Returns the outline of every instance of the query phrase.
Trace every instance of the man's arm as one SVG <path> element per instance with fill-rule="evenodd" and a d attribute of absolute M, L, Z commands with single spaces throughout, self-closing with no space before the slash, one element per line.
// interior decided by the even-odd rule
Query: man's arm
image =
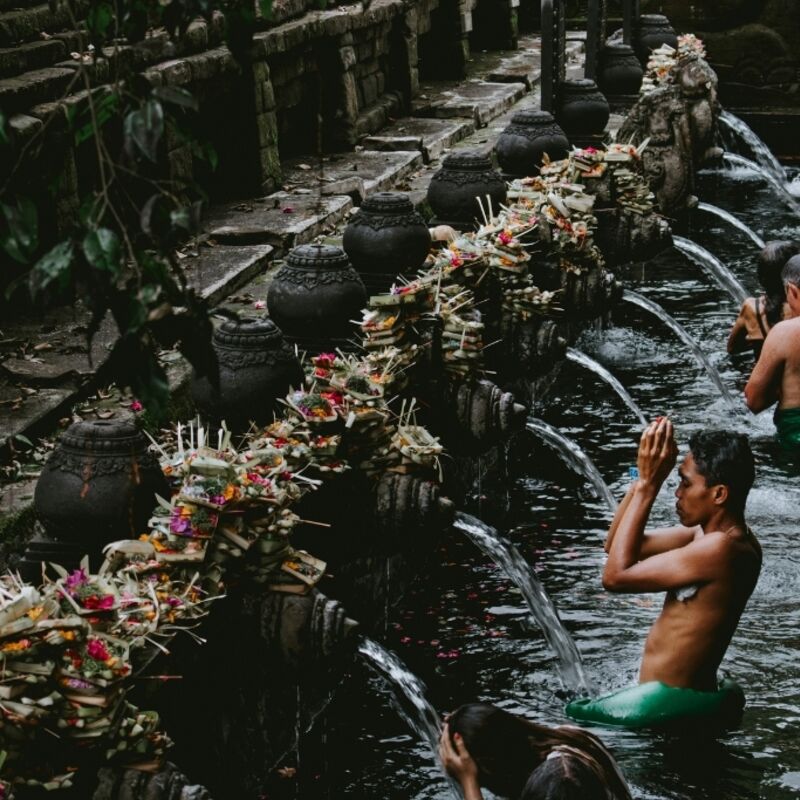
<path fill-rule="evenodd" d="M 746 344 L 746 336 L 747 328 L 745 320 L 745 315 L 748 309 L 748 304 L 749 300 L 745 300 L 729 335 L 727 342 L 727 352 L 731 354 L 742 350 Z"/>
<path fill-rule="evenodd" d="M 754 413 L 759 413 L 775 403 L 779 398 L 780 381 L 785 363 L 785 355 L 783 351 L 784 336 L 783 323 L 778 323 L 769 333 L 764 343 L 762 352 L 751 374 L 744 391 L 747 406 Z"/>
<path fill-rule="evenodd" d="M 700 529 L 698 525 L 692 528 L 684 526 L 675 526 L 659 529 L 645 530 L 640 544 L 639 559 L 645 559 L 657 554 L 685 546 L 693 541 Z M 635 489 L 635 484 L 632 484 L 619 506 L 611 525 L 604 546 L 605 552 L 609 553 L 615 537 L 620 521 L 624 516 Z"/>
<path fill-rule="evenodd" d="M 699 539 L 687 546 L 668 553 L 663 553 L 625 567 L 618 562 L 609 559 L 603 577 L 603 587 L 609 591 L 620 593 L 640 593 L 666 591 L 695 583 L 705 583 L 719 577 L 726 561 L 725 554 L 726 543 L 723 535 L 710 534 Z"/>

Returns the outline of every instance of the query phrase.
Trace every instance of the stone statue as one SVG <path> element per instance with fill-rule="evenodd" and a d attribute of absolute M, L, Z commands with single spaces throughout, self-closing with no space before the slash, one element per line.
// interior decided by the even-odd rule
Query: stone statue
<path fill-rule="evenodd" d="M 720 156 L 722 151 L 716 144 L 718 135 L 717 124 L 721 108 L 717 94 L 718 79 L 713 70 L 699 53 L 683 52 L 679 48 L 675 61 L 666 79 L 661 78 L 655 86 L 643 92 L 629 113 L 618 134 L 618 141 L 639 143 L 650 139 L 642 157 L 646 174 L 652 190 L 656 196 L 660 210 L 667 215 L 677 215 L 695 206 L 698 200 L 692 195 L 696 170 L 709 160 Z"/>

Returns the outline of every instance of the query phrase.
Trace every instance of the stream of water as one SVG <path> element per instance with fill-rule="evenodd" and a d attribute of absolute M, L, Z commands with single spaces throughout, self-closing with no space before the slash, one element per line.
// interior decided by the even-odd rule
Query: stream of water
<path fill-rule="evenodd" d="M 600 377 L 606 384 L 610 386 L 636 417 L 642 425 L 647 425 L 647 420 L 641 409 L 617 378 L 601 364 L 584 353 L 574 348 L 568 348 L 566 353 L 567 359 L 582 366 Z"/>
<path fill-rule="evenodd" d="M 499 566 L 520 591 L 549 646 L 556 655 L 558 663 L 558 674 L 564 686 L 574 696 L 591 696 L 591 687 L 584 672 L 580 654 L 573 640 L 564 627 L 551 600 L 524 558 L 515 546 L 500 538 L 497 531 L 473 516 L 459 512 L 456 516 L 454 527 L 466 535 Z"/>
<path fill-rule="evenodd" d="M 716 256 L 705 248 L 684 237 L 678 236 L 673 236 L 673 242 L 676 248 L 685 254 L 693 261 L 705 269 L 716 281 L 721 288 L 729 293 L 734 300 L 741 304 L 749 296 L 743 286 L 729 268 L 724 265 Z"/>
<path fill-rule="evenodd" d="M 749 237 L 749 238 L 760 251 L 765 245 L 764 240 L 753 230 L 734 215 L 714 205 L 703 202 L 699 202 L 697 208 L 699 210 L 711 214 L 727 222 Z"/>

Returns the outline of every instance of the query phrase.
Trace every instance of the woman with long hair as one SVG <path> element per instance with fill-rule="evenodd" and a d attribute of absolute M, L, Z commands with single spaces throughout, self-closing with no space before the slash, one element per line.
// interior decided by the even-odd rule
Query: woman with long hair
<path fill-rule="evenodd" d="M 765 291 L 763 296 L 746 298 L 728 338 L 727 349 L 731 354 L 751 348 L 757 360 L 768 332 L 778 322 L 790 316 L 781 275 L 782 268 L 791 257 L 800 253 L 800 243 L 786 240 L 768 241 L 759 255 L 757 268 L 759 281 Z"/>
<path fill-rule="evenodd" d="M 462 706 L 448 717 L 440 739 L 439 752 L 445 768 L 461 785 L 465 800 L 483 800 L 481 786 L 497 795 L 515 800 L 631 800 L 631 794 L 612 756 L 599 739 L 586 731 L 573 726 L 545 727 L 489 704 L 477 703 Z"/>

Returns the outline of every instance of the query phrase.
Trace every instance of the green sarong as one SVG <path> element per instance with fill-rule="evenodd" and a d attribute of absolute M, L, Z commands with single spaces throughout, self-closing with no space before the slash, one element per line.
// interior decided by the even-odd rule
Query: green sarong
<path fill-rule="evenodd" d="M 566 715 L 576 721 L 633 728 L 662 727 L 683 722 L 694 722 L 705 720 L 723 724 L 737 721 L 744 706 L 745 700 L 743 690 L 732 680 L 722 679 L 717 691 L 700 691 L 682 688 L 670 687 L 659 681 L 653 681 L 631 687 L 594 699 L 580 699 L 573 701 L 566 706 Z"/>
<path fill-rule="evenodd" d="M 774 412 L 774 423 L 776 427 L 778 440 L 783 449 L 795 452 L 800 452 L 800 408 L 779 409 Z"/>

